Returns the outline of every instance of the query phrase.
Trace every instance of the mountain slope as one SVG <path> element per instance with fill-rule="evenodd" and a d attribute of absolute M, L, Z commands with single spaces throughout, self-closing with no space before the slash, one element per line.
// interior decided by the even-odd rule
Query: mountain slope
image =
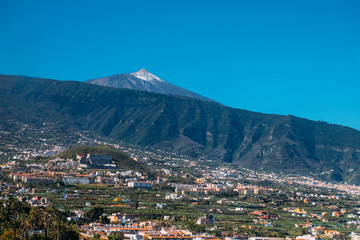
<path fill-rule="evenodd" d="M 215 101 L 208 98 L 202 96 L 198 94 L 179 87 L 169 83 L 161 79 L 144 69 L 140 69 L 140 70 L 134 73 L 119 74 L 117 75 L 88 80 L 87 83 L 104 86 L 118 88 L 123 88 L 142 91 L 164 94 L 183 96 L 204 100 L 209 101 Z"/>
<path fill-rule="evenodd" d="M 303 119 L 292 116 L 284 116 L 258 113 L 226 107 L 216 103 L 183 97 L 157 94 L 132 90 L 111 88 L 76 82 L 70 82 L 1 75 L 0 80 L 0 119 L 11 119 L 18 121 L 23 121 L 30 119 L 41 123 L 44 119 L 58 121 L 80 129 L 93 131 L 98 134 L 134 144 L 151 146 L 196 157 L 205 156 L 211 159 L 227 161 L 252 169 L 301 174 L 312 172 L 317 173 L 326 172 L 322 176 L 337 180 L 347 180 L 360 185 L 359 163 L 360 153 L 360 132 L 351 128 Z"/>

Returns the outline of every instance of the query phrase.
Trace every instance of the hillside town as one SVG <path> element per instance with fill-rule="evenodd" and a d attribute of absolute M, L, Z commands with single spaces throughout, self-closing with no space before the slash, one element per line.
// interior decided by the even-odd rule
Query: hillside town
<path fill-rule="evenodd" d="M 122 238 L 135 240 L 152 239 L 163 239 L 178 240 L 182 239 L 205 240 L 260 239 L 271 240 L 294 239 L 312 240 L 323 239 L 347 239 L 358 240 L 360 231 L 360 207 L 359 203 L 360 187 L 344 183 L 326 182 L 310 176 L 293 176 L 270 173 L 262 173 L 247 169 L 236 168 L 228 164 L 218 164 L 206 159 L 193 159 L 183 156 L 150 149 L 138 149 L 117 144 L 106 145 L 126 153 L 136 162 L 146 167 L 152 171 L 143 171 L 135 169 L 123 169 L 117 166 L 115 159 L 109 155 L 86 154 L 68 158 L 57 157 L 58 153 L 67 151 L 67 147 L 55 146 L 44 151 L 38 149 L 9 147 L 1 165 L 0 198 L 4 201 L 15 198 L 22 203 L 34 207 L 46 208 L 55 207 L 60 211 L 67 212 L 67 221 L 75 226 L 83 239 L 111 239 L 116 232 L 121 233 Z M 92 144 L 106 144 L 95 139 Z"/>

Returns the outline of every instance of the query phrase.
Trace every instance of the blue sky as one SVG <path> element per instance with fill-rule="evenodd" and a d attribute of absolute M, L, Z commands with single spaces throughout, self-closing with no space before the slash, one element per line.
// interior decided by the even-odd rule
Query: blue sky
<path fill-rule="evenodd" d="M 268 0 L 204 1 L 94 1 L 88 0 L 65 1 L 22 1 L 0 0 L 0 73 L 79 81 L 122 73 L 135 72 L 142 67 L 169 82 L 211 98 L 231 107 L 266 113 L 287 114 L 344 125 L 360 129 L 360 1 L 315 1 L 311 0 L 287 1 Z"/>

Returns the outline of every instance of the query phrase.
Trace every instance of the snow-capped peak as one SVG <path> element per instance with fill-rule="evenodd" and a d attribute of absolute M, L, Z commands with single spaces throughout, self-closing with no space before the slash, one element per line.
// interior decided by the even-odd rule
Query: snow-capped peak
<path fill-rule="evenodd" d="M 162 80 L 156 76 L 147 71 L 147 70 L 143 68 L 138 71 L 134 73 L 132 73 L 130 74 L 140 79 L 147 81 L 151 81 L 155 80 L 163 82 L 163 80 Z"/>

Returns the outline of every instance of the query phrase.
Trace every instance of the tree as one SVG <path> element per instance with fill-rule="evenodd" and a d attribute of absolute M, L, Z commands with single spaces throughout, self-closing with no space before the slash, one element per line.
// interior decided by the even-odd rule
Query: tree
<path fill-rule="evenodd" d="M 193 222 L 189 222 L 189 225 L 188 226 L 191 231 L 198 233 L 202 233 L 206 231 L 206 229 L 204 225 L 200 225 L 196 224 Z"/>
<path fill-rule="evenodd" d="M 138 208 L 138 201 L 134 201 L 134 202 L 129 203 L 129 205 L 133 210 L 133 208 L 136 209 Z"/>
<path fill-rule="evenodd" d="M 11 240 L 16 239 L 16 235 L 14 231 L 10 230 L 7 230 L 9 231 L 5 231 L 0 237 L 0 240 Z"/>
<path fill-rule="evenodd" d="M 20 220 L 20 231 L 17 233 L 19 234 L 21 239 L 25 239 L 28 240 L 30 237 L 30 232 L 34 230 L 35 228 L 35 224 L 34 219 L 30 217 L 27 215 L 23 216 L 22 216 Z"/>
<path fill-rule="evenodd" d="M 121 240 L 125 239 L 124 235 L 123 233 L 118 231 L 115 231 L 111 233 L 108 237 L 109 240 Z"/>
<path fill-rule="evenodd" d="M 66 235 L 68 240 L 75 240 L 79 239 L 79 234 L 75 227 L 72 225 L 71 225 L 67 227 L 66 231 Z"/>
<path fill-rule="evenodd" d="M 95 222 L 93 221 L 98 221 L 100 216 L 104 213 L 104 209 L 101 207 L 94 207 L 88 211 L 85 215 L 86 218 L 90 220 L 88 221 Z"/>
<path fill-rule="evenodd" d="M 100 234 L 94 234 L 93 239 L 100 239 Z"/>
<path fill-rule="evenodd" d="M 79 235 L 78 233 L 73 226 L 68 226 L 64 223 L 60 221 L 56 221 L 52 226 L 49 233 L 50 238 L 56 240 L 75 240 L 79 239 Z"/>
<path fill-rule="evenodd" d="M 20 239 L 24 240 L 33 239 L 72 239 L 79 239 L 79 235 L 75 228 L 71 226 L 69 226 L 59 218 L 60 212 L 51 207 L 47 208 L 30 208 L 28 205 L 13 199 L 8 200 L 0 200 L 0 239 Z M 36 229 L 45 230 L 45 234 L 37 233 L 39 234 L 31 234 L 31 232 Z"/>
<path fill-rule="evenodd" d="M 15 233 L 15 236 L 19 231 L 21 223 L 20 216 L 23 215 L 28 215 L 30 208 L 28 205 L 21 202 L 16 199 L 12 198 L 8 199 L 10 200 L 3 201 L 5 200 L 0 201 L 0 235 L 6 232 L 6 231 L 10 232 L 11 231 Z"/>
<path fill-rule="evenodd" d="M 106 214 L 102 214 L 100 217 L 100 222 L 104 224 L 109 224 L 110 223 L 110 219 L 108 218 Z"/>
<path fill-rule="evenodd" d="M 57 210 L 52 207 L 48 207 L 50 208 L 37 208 L 36 212 L 34 214 L 38 224 L 44 228 L 45 232 L 45 236 L 47 239 L 48 235 L 48 231 L 49 231 L 52 224 L 58 220 L 58 216 L 59 214 Z"/>
<path fill-rule="evenodd" d="M 61 222 L 59 221 L 52 225 L 52 226 L 49 233 L 50 238 L 55 240 L 59 240 L 66 239 L 66 225 L 65 225 Z"/>

